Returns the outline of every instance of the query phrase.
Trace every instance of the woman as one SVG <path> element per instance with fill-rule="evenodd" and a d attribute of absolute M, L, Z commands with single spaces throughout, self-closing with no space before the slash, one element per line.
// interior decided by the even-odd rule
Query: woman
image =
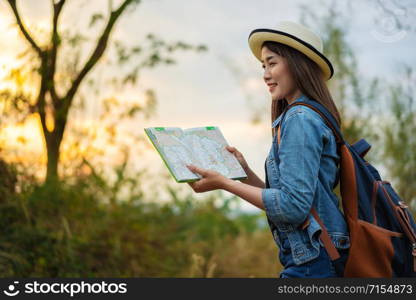
<path fill-rule="evenodd" d="M 259 29 L 252 31 L 249 37 L 249 44 L 252 52 L 262 63 L 264 70 L 264 80 L 269 89 L 272 100 L 272 123 L 273 143 L 266 161 L 267 183 L 263 182 L 250 168 L 241 153 L 234 147 L 226 148 L 235 155 L 249 176 L 240 183 L 227 178 L 214 171 L 202 169 L 195 166 L 187 166 L 192 171 L 199 174 L 204 178 L 189 184 L 195 192 L 204 192 L 216 189 L 223 189 L 244 199 L 261 209 L 265 210 L 274 239 L 280 249 L 279 258 L 284 269 L 280 274 L 281 278 L 298 277 L 338 277 L 334 266 L 320 238 L 320 234 L 325 227 L 330 238 L 341 257 L 340 261 L 345 262 L 349 246 L 349 241 L 347 225 L 339 208 L 339 200 L 333 191 L 337 176 L 337 166 L 339 159 L 335 138 L 318 113 L 306 106 L 294 106 L 287 109 L 288 105 L 298 101 L 309 100 L 316 101 L 325 106 L 340 124 L 340 116 L 325 83 L 333 74 L 332 65 L 322 53 L 322 41 L 317 35 L 302 25 L 291 22 L 280 22 L 276 29 Z M 317 213 L 316 218 L 310 214 L 313 207 Z"/>

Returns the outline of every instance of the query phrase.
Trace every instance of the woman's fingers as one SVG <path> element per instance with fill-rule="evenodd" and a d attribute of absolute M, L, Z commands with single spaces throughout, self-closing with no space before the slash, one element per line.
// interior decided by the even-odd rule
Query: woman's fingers
<path fill-rule="evenodd" d="M 249 169 L 248 168 L 248 165 L 243 155 L 234 147 L 230 146 L 226 146 L 226 149 L 235 156 L 240 163 L 244 169 L 245 170 Z"/>
<path fill-rule="evenodd" d="M 207 175 L 207 170 L 197 167 L 193 165 L 186 165 L 188 169 L 195 173 L 197 173 L 203 176 L 203 177 Z"/>
<path fill-rule="evenodd" d="M 235 147 L 227 146 L 226 149 L 230 152 L 236 157 L 240 159 L 243 157 L 242 155 Z"/>
<path fill-rule="evenodd" d="M 226 146 L 226 148 L 229 152 L 238 154 L 240 152 L 234 147 L 230 146 Z"/>

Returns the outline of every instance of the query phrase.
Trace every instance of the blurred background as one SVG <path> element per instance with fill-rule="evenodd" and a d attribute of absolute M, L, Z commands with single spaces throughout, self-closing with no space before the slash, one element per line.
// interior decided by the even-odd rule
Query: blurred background
<path fill-rule="evenodd" d="M 310 1 L 242 0 L 238 1 L 98 0 L 34 1 L 0 0 L 0 276 L 41 277 L 276 277 L 281 268 L 278 262 L 278 251 L 267 225 L 265 214 L 238 197 L 223 191 L 195 194 L 188 185 L 176 183 L 144 133 L 143 128 L 158 126 L 180 127 L 219 126 L 228 142 L 244 154 L 250 166 L 260 177 L 264 179 L 264 161 L 271 146 L 270 98 L 262 77 L 262 66 L 251 54 L 247 42 L 251 30 L 264 27 L 270 28 L 283 19 L 300 22 L 320 34 L 324 42 L 324 51 L 334 65 L 336 75 L 327 83 L 342 115 L 344 136 L 351 143 L 363 137 L 373 146 L 368 157 L 414 211 L 416 195 L 416 144 L 415 65 L 416 27 L 412 21 L 416 15 L 416 4 L 412 1 Z"/>

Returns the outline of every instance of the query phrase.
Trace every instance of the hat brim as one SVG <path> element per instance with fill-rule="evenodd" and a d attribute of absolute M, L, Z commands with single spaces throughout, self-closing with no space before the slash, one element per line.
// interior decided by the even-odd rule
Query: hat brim
<path fill-rule="evenodd" d="M 328 59 L 320 52 L 314 47 L 308 43 L 292 35 L 285 32 L 275 30 L 267 29 L 256 29 L 251 32 L 248 40 L 250 48 L 252 52 L 257 59 L 261 61 L 261 49 L 264 42 L 269 41 L 278 42 L 284 44 L 293 48 L 299 51 L 304 54 L 313 61 L 320 67 L 323 72 L 325 80 L 329 80 L 333 76 L 334 70 L 332 65 Z"/>

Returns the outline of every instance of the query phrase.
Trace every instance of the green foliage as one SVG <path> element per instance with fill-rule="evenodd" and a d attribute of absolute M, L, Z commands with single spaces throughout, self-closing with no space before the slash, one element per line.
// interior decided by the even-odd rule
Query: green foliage
<path fill-rule="evenodd" d="M 238 213 L 232 208 L 238 200 L 235 196 L 228 198 L 217 191 L 200 200 L 194 199 L 191 192 L 184 197 L 178 195 L 178 191 L 166 184 L 157 188 L 168 191 L 171 200 L 163 203 L 148 200 L 138 187 L 141 175 L 136 175 L 136 181 L 126 176 L 122 166 L 115 170 L 116 180 L 110 182 L 101 177 L 97 172 L 85 177 L 71 178 L 57 182 L 49 182 L 42 185 L 25 180 L 25 185 L 19 185 L 18 192 L 10 192 L 0 203 L 0 226 L 4 229 L 0 238 L 0 276 L 35 277 L 131 277 L 223 277 L 232 276 L 239 277 L 258 276 L 265 277 L 276 276 L 278 270 L 275 245 L 268 229 L 258 224 L 258 219 L 265 216 Z M 127 186 L 133 191 L 124 197 L 120 197 L 119 188 Z"/>
<path fill-rule="evenodd" d="M 384 163 L 387 168 L 389 176 L 393 179 L 395 188 L 404 201 L 415 204 L 416 196 L 416 186 L 415 182 L 416 174 L 416 140 L 415 136 L 416 130 L 416 113 L 415 98 L 416 92 L 414 84 L 416 76 L 414 71 L 410 67 L 406 67 L 402 73 L 403 79 L 398 83 L 389 87 L 390 109 L 392 113 L 385 117 L 385 121 L 382 127 L 385 133 L 383 153 Z"/>
<path fill-rule="evenodd" d="M 351 8 L 347 12 L 343 11 L 336 5 L 334 1 L 326 12 L 319 15 L 309 10 L 307 6 L 303 6 L 303 17 L 311 28 L 317 28 L 321 34 L 323 41 L 325 54 L 334 66 L 334 75 L 328 83 L 328 86 L 341 115 L 343 135 L 347 142 L 353 143 L 364 137 L 372 143 L 379 140 L 377 133 L 372 129 L 374 117 L 374 107 L 379 99 L 380 91 L 378 78 L 364 78 L 360 72 L 355 49 L 353 49 L 347 39 L 348 27 L 348 13 L 352 13 Z M 371 158 L 375 159 L 374 153 L 370 153 Z"/>

